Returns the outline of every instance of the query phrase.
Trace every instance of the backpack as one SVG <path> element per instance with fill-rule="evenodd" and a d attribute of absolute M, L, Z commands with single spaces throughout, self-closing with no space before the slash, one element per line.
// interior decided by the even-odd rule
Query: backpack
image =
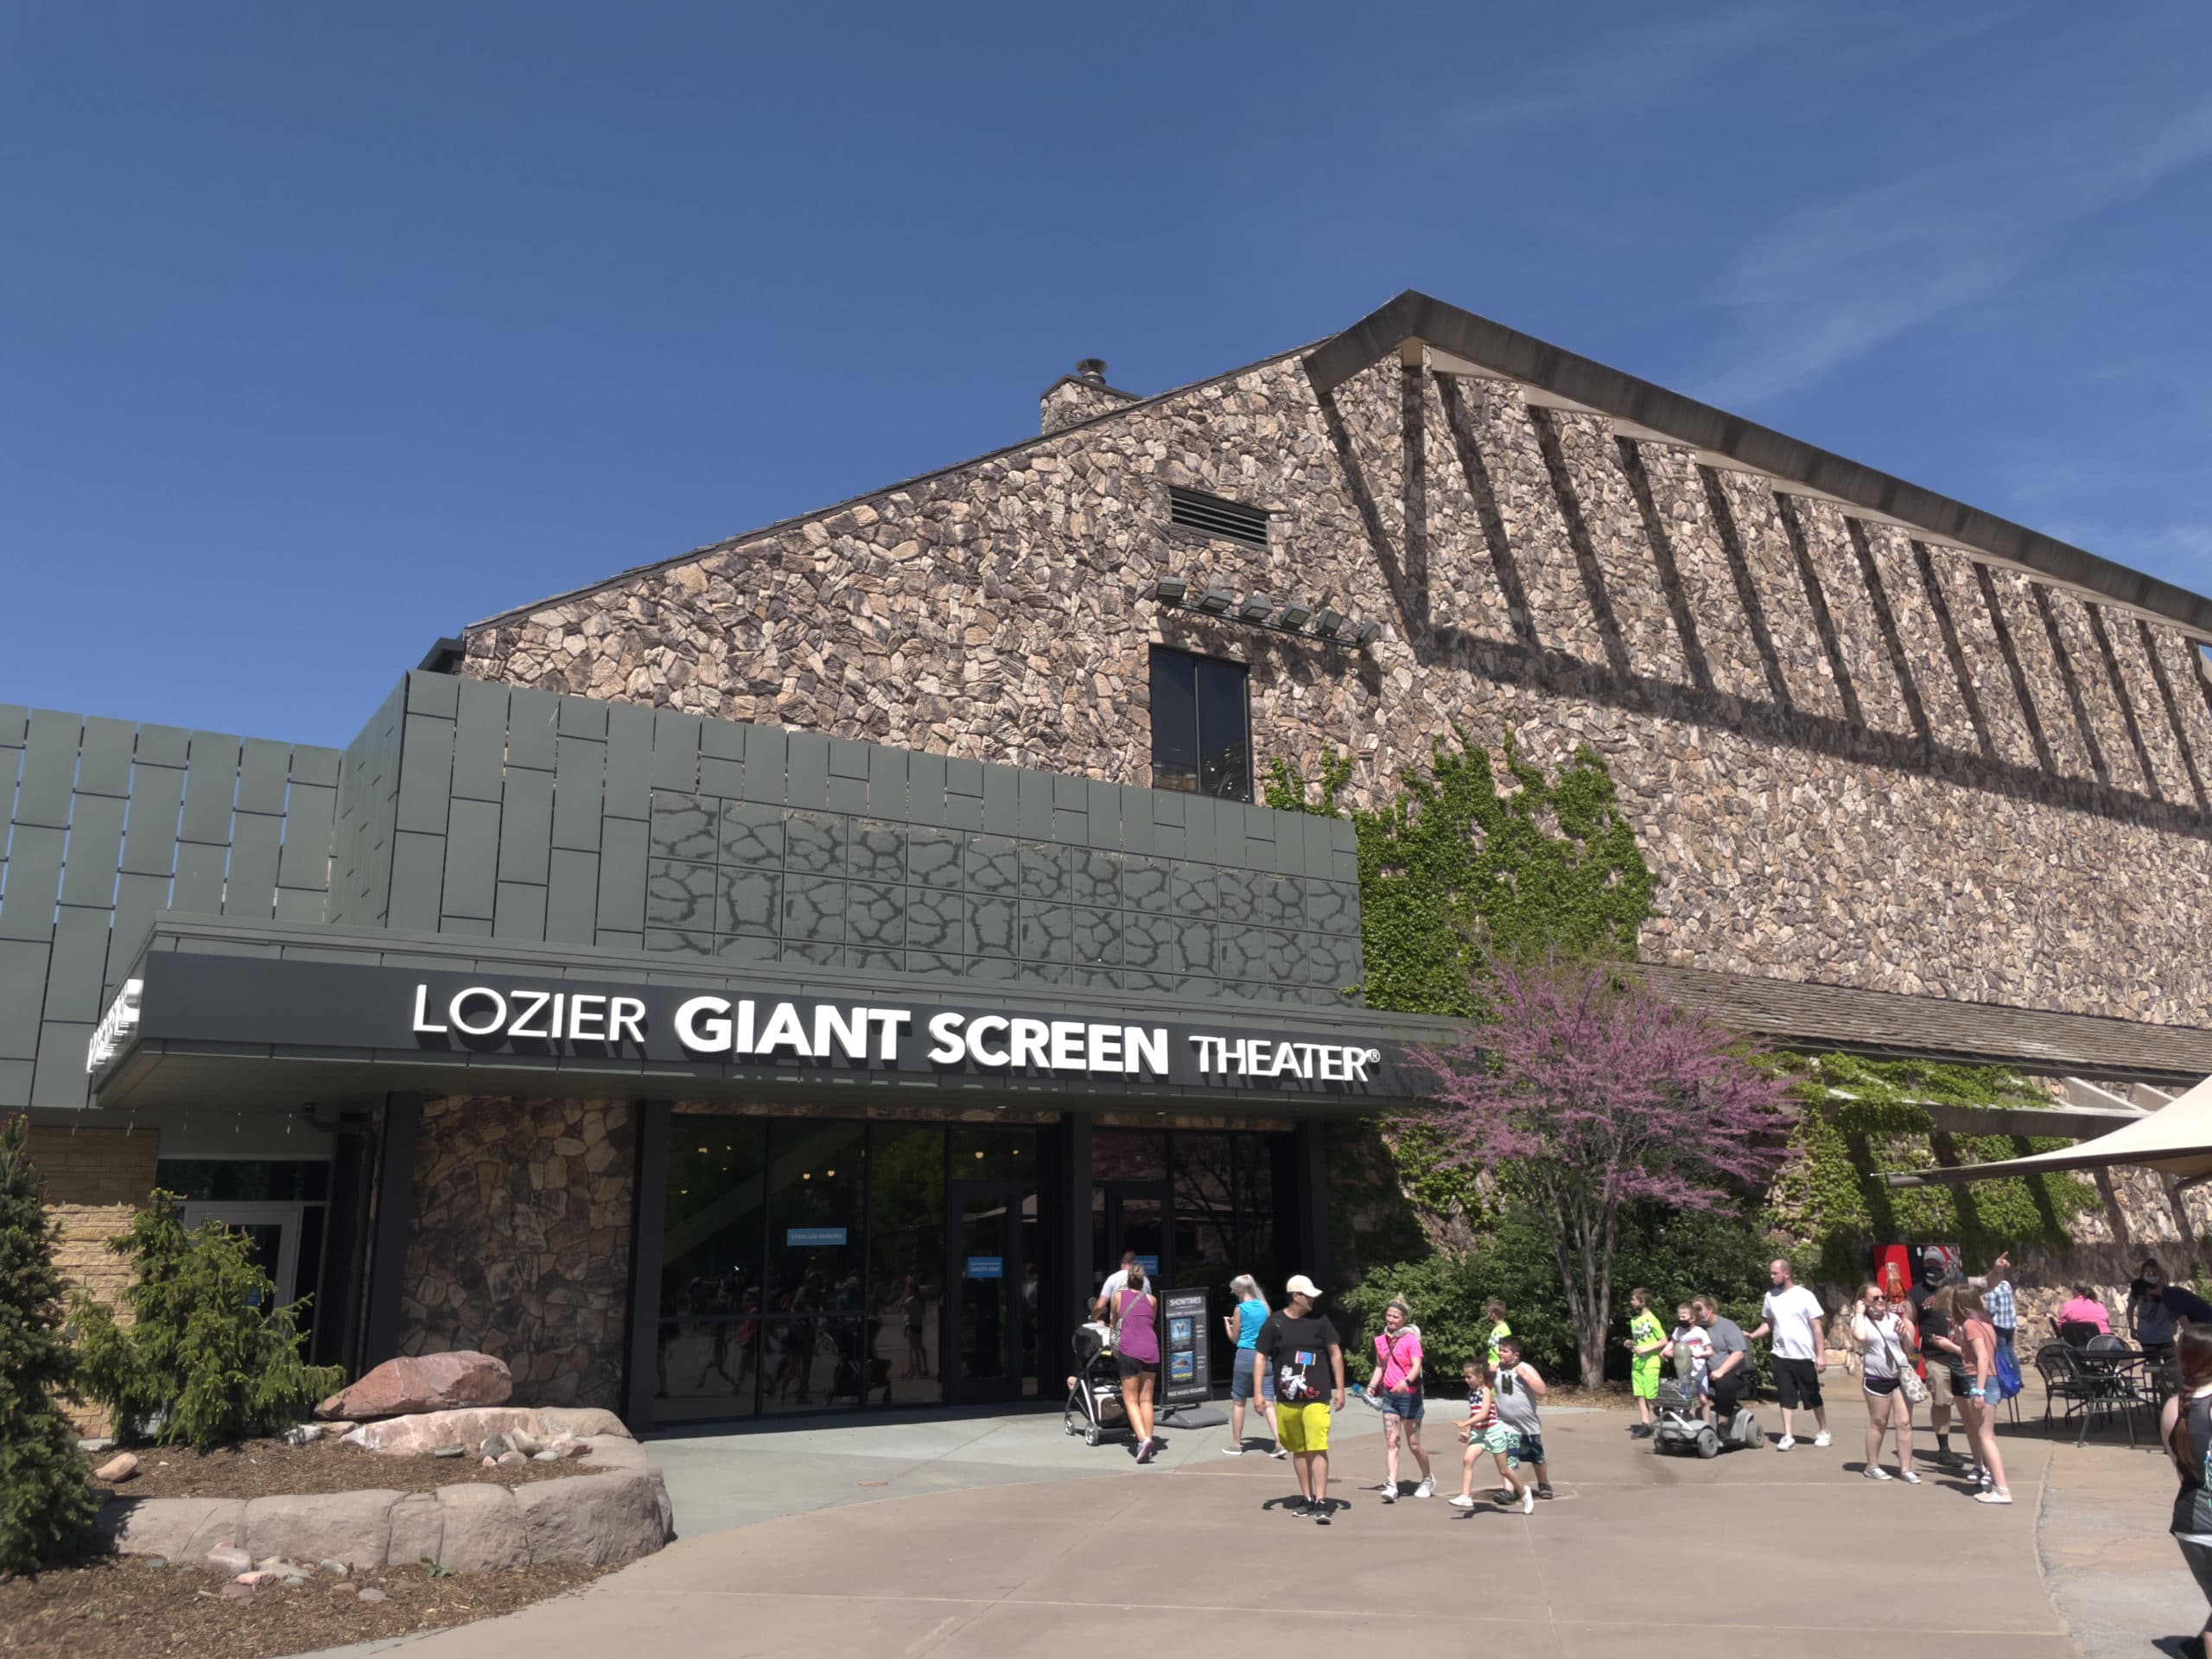
<path fill-rule="evenodd" d="M 1985 1392 L 1993 1392 L 1998 1401 L 2010 1400 L 2021 1393 L 2023 1382 L 2014 1355 L 2001 1344 L 1995 1351 L 1995 1364 L 1992 1382 L 1994 1388 Z"/>

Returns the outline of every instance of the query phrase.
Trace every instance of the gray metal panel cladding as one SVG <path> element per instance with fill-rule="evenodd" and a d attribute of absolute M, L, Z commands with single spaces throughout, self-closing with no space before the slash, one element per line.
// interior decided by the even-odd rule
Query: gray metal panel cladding
<path fill-rule="evenodd" d="M 288 887 L 287 917 L 322 919 L 331 866 L 332 809 L 341 756 L 334 750 L 51 711 L 0 707 L 0 776 L 26 785 L 6 790 L 8 868 L 0 918 L 0 1109 L 85 1104 L 85 1041 L 159 910 L 268 918 L 278 880 Z"/>

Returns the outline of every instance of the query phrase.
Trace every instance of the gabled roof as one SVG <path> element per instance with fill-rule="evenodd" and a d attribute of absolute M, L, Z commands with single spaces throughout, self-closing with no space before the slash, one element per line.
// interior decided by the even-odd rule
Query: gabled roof
<path fill-rule="evenodd" d="M 1410 289 L 1306 354 L 1306 367 L 1318 394 L 1325 396 L 1366 367 L 1416 341 L 1442 358 L 1439 365 L 1517 381 L 1624 424 L 1624 435 L 1674 442 L 1960 544 L 1978 554 L 2181 626 L 2212 641 L 2212 600 L 1528 335 Z"/>

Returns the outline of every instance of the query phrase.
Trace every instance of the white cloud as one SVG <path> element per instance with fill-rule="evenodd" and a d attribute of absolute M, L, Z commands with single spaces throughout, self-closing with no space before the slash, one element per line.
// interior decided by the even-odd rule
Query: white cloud
<path fill-rule="evenodd" d="M 1980 148 L 1885 183 L 1798 209 L 1746 245 L 1724 284 L 1720 298 L 1738 317 L 1732 360 L 1700 389 L 1700 395 L 1725 407 L 1754 404 L 1815 376 L 1942 313 L 1990 294 L 2032 263 L 2079 222 L 2212 156 L 2212 99 L 2202 95 L 2179 111 L 2130 102 L 2078 109 L 2055 119 L 2045 111 L 2017 111 L 2011 124 L 1988 123 Z"/>

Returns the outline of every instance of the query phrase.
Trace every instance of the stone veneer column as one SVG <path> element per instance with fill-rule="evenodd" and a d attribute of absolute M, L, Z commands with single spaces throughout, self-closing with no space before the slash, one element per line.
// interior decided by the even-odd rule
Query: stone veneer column
<path fill-rule="evenodd" d="M 29 1132 L 29 1151 L 39 1176 L 44 1208 L 59 1224 L 55 1264 L 67 1284 L 112 1307 L 132 1278 L 129 1261 L 106 1249 L 107 1240 L 125 1231 L 155 1185 L 160 1137 L 157 1131 L 33 1125 Z M 86 1433 L 107 1433 L 105 1414 L 94 1407 L 71 1408 L 71 1417 Z"/>
<path fill-rule="evenodd" d="M 508 1363 L 519 1402 L 621 1408 L 632 1236 L 636 1122 L 631 1103 L 471 1096 L 426 1102 L 415 1163 L 414 1211 L 403 1302 L 402 1352 L 415 1354 L 465 1348 L 488 1352 Z"/>

